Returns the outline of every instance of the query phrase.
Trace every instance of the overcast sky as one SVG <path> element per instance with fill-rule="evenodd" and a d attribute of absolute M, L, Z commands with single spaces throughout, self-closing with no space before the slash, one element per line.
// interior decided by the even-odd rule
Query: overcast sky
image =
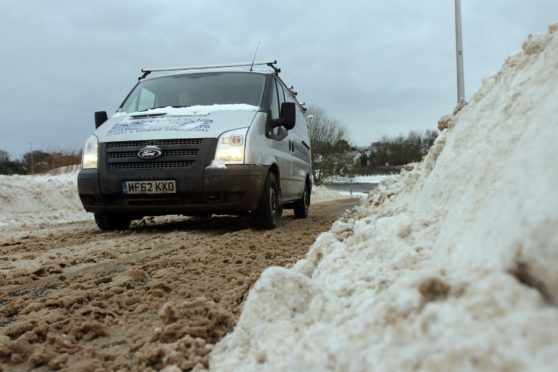
<path fill-rule="evenodd" d="M 295 86 L 300 101 L 318 105 L 348 128 L 352 142 L 357 145 L 366 145 L 386 134 L 392 136 L 412 130 L 435 129 L 439 117 L 451 111 L 456 103 L 454 0 L 430 0 L 291 1 L 135 0 L 131 1 L 31 0 L 0 0 L 2 19 L 0 26 L 0 74 L 2 85 L 0 92 L 0 147 L 16 158 L 32 148 L 46 150 L 78 150 L 94 127 L 93 112 L 99 110 L 114 111 L 135 83 L 141 67 L 211 64 L 250 61 L 257 45 L 261 41 L 258 60 L 278 59 L 285 83 Z M 554 0 L 462 0 L 462 6 L 466 96 L 470 98 L 480 86 L 482 79 L 498 71 L 507 56 L 518 50 L 530 32 L 545 32 L 548 24 L 558 20 L 558 3 Z"/>

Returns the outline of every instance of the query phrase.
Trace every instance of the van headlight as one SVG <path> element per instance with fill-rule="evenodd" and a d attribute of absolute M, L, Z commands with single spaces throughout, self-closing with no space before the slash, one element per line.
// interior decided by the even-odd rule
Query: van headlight
<path fill-rule="evenodd" d="M 244 151 L 246 134 L 249 128 L 241 128 L 221 134 L 218 140 L 218 143 L 215 155 L 215 160 L 219 161 L 225 164 L 240 164 L 244 163 Z"/>
<path fill-rule="evenodd" d="M 98 140 L 95 135 L 91 135 L 87 140 L 85 144 L 83 149 L 82 160 L 82 169 L 97 169 L 98 165 Z"/>

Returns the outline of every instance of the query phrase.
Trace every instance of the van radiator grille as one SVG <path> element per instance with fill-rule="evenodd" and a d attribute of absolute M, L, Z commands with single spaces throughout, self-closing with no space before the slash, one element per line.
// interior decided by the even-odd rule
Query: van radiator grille
<path fill-rule="evenodd" d="M 195 162 L 191 161 L 168 161 L 166 162 L 159 162 L 127 163 L 122 163 L 110 164 L 111 169 L 146 169 L 179 168 L 186 168 L 190 167 Z"/>
<path fill-rule="evenodd" d="M 203 140 L 204 139 L 167 139 L 163 140 L 157 140 L 135 141 L 111 142 L 107 143 L 107 148 L 109 149 L 113 148 L 132 147 L 137 148 L 138 151 L 143 147 L 150 145 L 164 146 L 197 145 L 201 145 Z"/>
<path fill-rule="evenodd" d="M 162 157 L 172 156 L 197 156 L 199 149 L 185 149 L 183 150 L 163 150 Z M 132 158 L 137 157 L 138 151 L 128 151 L 124 152 L 108 152 L 108 159 Z"/>
<path fill-rule="evenodd" d="M 106 158 L 107 166 L 111 169 L 165 169 L 188 168 L 192 167 L 196 162 L 204 139 L 166 139 L 164 140 L 130 141 L 118 142 L 110 142 L 106 144 Z M 143 147 L 157 145 L 162 151 L 161 156 L 155 159 L 143 159 L 138 157 L 138 153 Z"/>

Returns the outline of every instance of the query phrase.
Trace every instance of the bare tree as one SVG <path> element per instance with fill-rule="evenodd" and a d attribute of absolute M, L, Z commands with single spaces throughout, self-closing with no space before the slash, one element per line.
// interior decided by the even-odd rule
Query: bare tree
<path fill-rule="evenodd" d="M 316 185 L 322 184 L 327 179 L 335 174 L 337 170 L 344 166 L 344 155 L 351 149 L 347 139 L 347 130 L 338 121 L 327 116 L 323 109 L 313 105 L 307 110 L 308 124 L 312 152 L 313 178 Z"/>
<path fill-rule="evenodd" d="M 381 140 L 372 144 L 374 166 L 381 167 L 388 165 L 393 166 L 400 166 L 408 163 L 420 161 L 424 155 L 426 155 L 437 137 L 438 132 L 434 130 L 427 130 L 423 133 L 416 131 L 411 131 L 405 136 L 401 134 L 395 137 L 382 136 Z"/>
<path fill-rule="evenodd" d="M 0 162 L 5 163 L 3 162 L 8 162 L 10 158 L 10 154 L 7 151 L 3 150 L 0 149 Z"/>
<path fill-rule="evenodd" d="M 21 161 L 17 160 L 10 160 L 10 154 L 4 150 L 0 150 L 0 174 L 23 174 L 27 171 Z"/>

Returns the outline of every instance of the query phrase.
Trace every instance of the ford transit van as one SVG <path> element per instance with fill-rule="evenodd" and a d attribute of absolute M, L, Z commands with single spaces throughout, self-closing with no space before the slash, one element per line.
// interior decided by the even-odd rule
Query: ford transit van
<path fill-rule="evenodd" d="M 119 230 L 128 228 L 132 220 L 149 216 L 173 214 L 192 215 L 230 214 L 238 215 L 249 214 L 257 226 L 268 229 L 275 228 L 279 222 L 284 208 L 292 208 L 297 219 L 307 217 L 310 204 L 311 186 L 310 141 L 304 115 L 305 109 L 297 100 L 294 92 L 283 83 L 275 61 L 247 64 L 147 69 L 115 113 L 109 118 L 106 112 L 95 112 L 96 129 L 86 141 L 82 157 L 82 166 L 78 176 L 78 192 L 85 210 L 94 213 L 96 223 L 101 230 Z"/>

